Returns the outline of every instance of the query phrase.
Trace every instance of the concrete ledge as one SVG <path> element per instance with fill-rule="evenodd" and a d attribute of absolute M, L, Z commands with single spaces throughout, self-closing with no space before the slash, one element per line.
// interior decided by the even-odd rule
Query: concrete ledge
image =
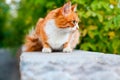
<path fill-rule="evenodd" d="M 120 80 L 120 56 L 116 55 L 108 54 L 99 53 L 95 52 L 79 51 L 75 51 L 72 53 L 62 53 L 58 52 L 54 53 L 48 53 L 32 52 L 23 52 L 21 56 L 20 63 L 21 76 L 21 80 Z"/>

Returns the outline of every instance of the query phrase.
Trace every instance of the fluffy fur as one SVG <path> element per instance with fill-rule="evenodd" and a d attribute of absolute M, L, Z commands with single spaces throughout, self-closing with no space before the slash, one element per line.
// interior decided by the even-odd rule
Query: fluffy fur
<path fill-rule="evenodd" d="M 75 5 L 71 6 L 71 2 L 69 2 L 65 4 L 60 8 L 56 8 L 58 9 L 53 10 L 50 12 L 48 14 L 44 19 L 42 18 L 39 19 L 36 26 L 35 30 L 33 31 L 28 35 L 27 34 L 26 40 L 23 51 L 38 51 L 47 52 L 47 53 L 51 52 L 55 50 L 59 50 L 65 52 L 72 52 L 73 48 L 77 45 L 79 37 L 78 24 L 79 20 L 78 16 L 76 12 L 76 9 L 77 5 Z"/>

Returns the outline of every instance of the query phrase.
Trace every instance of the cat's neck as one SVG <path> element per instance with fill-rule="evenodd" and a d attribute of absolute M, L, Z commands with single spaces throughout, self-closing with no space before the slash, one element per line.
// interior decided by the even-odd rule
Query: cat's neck
<path fill-rule="evenodd" d="M 64 28 L 60 28 L 55 24 L 55 20 L 53 19 L 51 19 L 47 21 L 46 24 L 46 30 L 48 30 L 50 32 L 56 32 L 56 34 L 60 34 L 67 35 L 71 32 L 67 31 L 70 29 L 68 28 L 66 28 L 62 29 Z"/>
<path fill-rule="evenodd" d="M 66 29 L 62 29 L 58 28 L 55 24 L 55 20 L 53 19 L 49 20 L 48 20 L 45 26 L 45 31 L 48 38 L 48 42 L 51 46 L 53 49 L 58 50 L 62 49 L 63 48 L 63 44 L 68 41 L 68 39 L 70 34 L 66 32 Z"/>

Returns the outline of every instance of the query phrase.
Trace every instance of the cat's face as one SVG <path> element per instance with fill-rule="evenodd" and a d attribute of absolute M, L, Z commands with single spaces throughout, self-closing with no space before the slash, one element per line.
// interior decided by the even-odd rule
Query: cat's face
<path fill-rule="evenodd" d="M 65 29 L 69 32 L 70 31 L 74 31 L 78 29 L 79 28 L 78 25 L 79 20 L 78 16 L 76 12 L 77 5 L 73 5 L 72 7 L 70 2 L 66 3 L 63 7 L 61 7 L 59 12 L 57 14 L 55 20 L 56 24 L 58 28 Z"/>

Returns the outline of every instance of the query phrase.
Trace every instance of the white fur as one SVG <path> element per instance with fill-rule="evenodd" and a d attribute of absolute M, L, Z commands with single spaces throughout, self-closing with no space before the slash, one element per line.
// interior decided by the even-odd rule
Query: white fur
<path fill-rule="evenodd" d="M 49 48 L 44 48 L 43 47 L 42 52 L 47 53 L 49 53 L 53 51 Z"/>
<path fill-rule="evenodd" d="M 35 37 L 33 35 L 35 31 L 33 27 L 31 27 L 33 28 L 29 30 L 29 34 L 27 34 L 31 37 Z M 27 48 L 24 44 L 21 49 L 22 51 L 23 52 L 27 50 Z"/>
<path fill-rule="evenodd" d="M 22 52 L 26 51 L 27 48 L 23 45 L 21 48 Z"/>
<path fill-rule="evenodd" d="M 48 42 L 50 45 L 52 49 L 58 50 L 62 50 L 63 48 L 63 44 L 68 41 L 68 40 L 70 33 L 71 30 L 73 30 L 69 28 L 63 29 L 58 28 L 55 24 L 55 23 L 54 19 L 52 19 L 48 21 L 45 26 L 45 31 L 48 37 Z"/>
<path fill-rule="evenodd" d="M 35 34 L 35 29 L 32 27 L 29 32 L 29 36 L 33 37 L 34 32 Z"/>
<path fill-rule="evenodd" d="M 72 48 L 69 46 L 65 48 L 64 47 L 63 52 L 68 53 L 72 52 Z"/>

